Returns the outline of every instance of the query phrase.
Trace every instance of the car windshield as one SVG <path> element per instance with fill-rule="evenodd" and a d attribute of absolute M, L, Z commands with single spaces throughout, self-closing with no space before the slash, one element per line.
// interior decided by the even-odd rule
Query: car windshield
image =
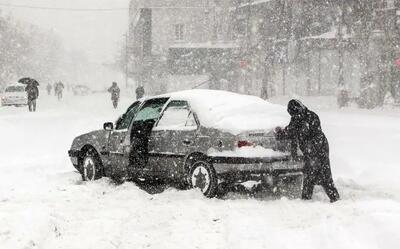
<path fill-rule="evenodd" d="M 26 89 L 22 86 L 10 86 L 6 88 L 5 92 L 24 92 L 25 90 Z"/>
<path fill-rule="evenodd" d="M 127 129 L 129 126 L 137 111 L 140 106 L 141 103 L 140 102 L 136 102 L 130 106 L 125 114 L 122 115 L 118 120 L 116 124 L 116 130 L 118 130 Z"/>
<path fill-rule="evenodd" d="M 168 98 L 162 98 L 160 99 L 153 99 L 146 102 L 141 109 L 136 115 L 134 119 L 134 121 L 138 121 L 155 120 L 158 118 L 164 105 L 168 100 Z"/>

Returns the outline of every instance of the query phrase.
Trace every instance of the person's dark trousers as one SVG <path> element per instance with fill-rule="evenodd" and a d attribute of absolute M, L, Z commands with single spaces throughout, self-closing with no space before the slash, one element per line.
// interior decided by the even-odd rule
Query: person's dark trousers
<path fill-rule="evenodd" d="M 115 100 L 114 98 L 113 103 L 113 107 L 116 109 L 118 106 L 118 100 Z"/>
<path fill-rule="evenodd" d="M 321 185 L 328 196 L 331 202 L 338 201 L 340 197 L 338 192 L 335 186 L 333 181 L 330 166 L 329 159 L 316 159 L 315 161 L 311 159 L 306 159 L 304 171 L 302 198 L 304 200 L 309 200 L 312 198 L 313 192 L 315 185 Z"/>
<path fill-rule="evenodd" d="M 28 107 L 30 112 L 35 112 L 36 110 L 36 99 L 32 99 L 34 100 L 28 100 Z"/>

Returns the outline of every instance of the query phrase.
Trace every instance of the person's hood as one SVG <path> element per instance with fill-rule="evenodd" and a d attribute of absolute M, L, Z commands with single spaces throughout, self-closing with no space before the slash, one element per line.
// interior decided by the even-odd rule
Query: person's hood
<path fill-rule="evenodd" d="M 300 101 L 295 99 L 293 99 L 289 101 L 287 110 L 290 115 L 293 116 L 300 115 L 306 112 L 307 111 L 307 107 Z"/>

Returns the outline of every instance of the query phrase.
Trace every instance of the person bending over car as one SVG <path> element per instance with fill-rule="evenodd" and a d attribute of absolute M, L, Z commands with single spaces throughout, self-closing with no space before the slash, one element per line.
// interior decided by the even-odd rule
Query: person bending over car
<path fill-rule="evenodd" d="M 332 203 L 339 200 L 340 196 L 334 184 L 330 167 L 329 150 L 329 145 L 326 137 L 321 128 L 320 120 L 317 114 L 310 110 L 298 100 L 291 100 L 288 104 L 288 112 L 291 116 L 291 120 L 289 124 L 286 128 L 277 127 L 275 130 L 278 139 L 291 139 L 297 142 L 296 145 L 298 144 L 304 156 L 305 165 L 304 168 L 304 175 L 302 197 L 303 200 L 309 200 L 312 198 L 313 190 L 315 185 L 321 185 Z"/>

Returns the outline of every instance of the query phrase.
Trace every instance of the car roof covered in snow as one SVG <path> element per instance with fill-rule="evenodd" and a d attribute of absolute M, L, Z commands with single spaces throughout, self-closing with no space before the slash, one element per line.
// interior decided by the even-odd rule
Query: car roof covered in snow
<path fill-rule="evenodd" d="M 287 125 L 290 119 L 288 114 L 283 106 L 270 103 L 256 96 L 244 95 L 231 92 L 216 90 L 197 89 L 195 90 L 189 90 L 165 94 L 156 97 L 168 97 L 172 100 L 181 100 L 188 101 L 193 111 L 195 111 L 203 127 L 207 127 L 214 128 L 236 134 L 248 131 L 269 130 L 279 126 L 283 126 Z"/>

